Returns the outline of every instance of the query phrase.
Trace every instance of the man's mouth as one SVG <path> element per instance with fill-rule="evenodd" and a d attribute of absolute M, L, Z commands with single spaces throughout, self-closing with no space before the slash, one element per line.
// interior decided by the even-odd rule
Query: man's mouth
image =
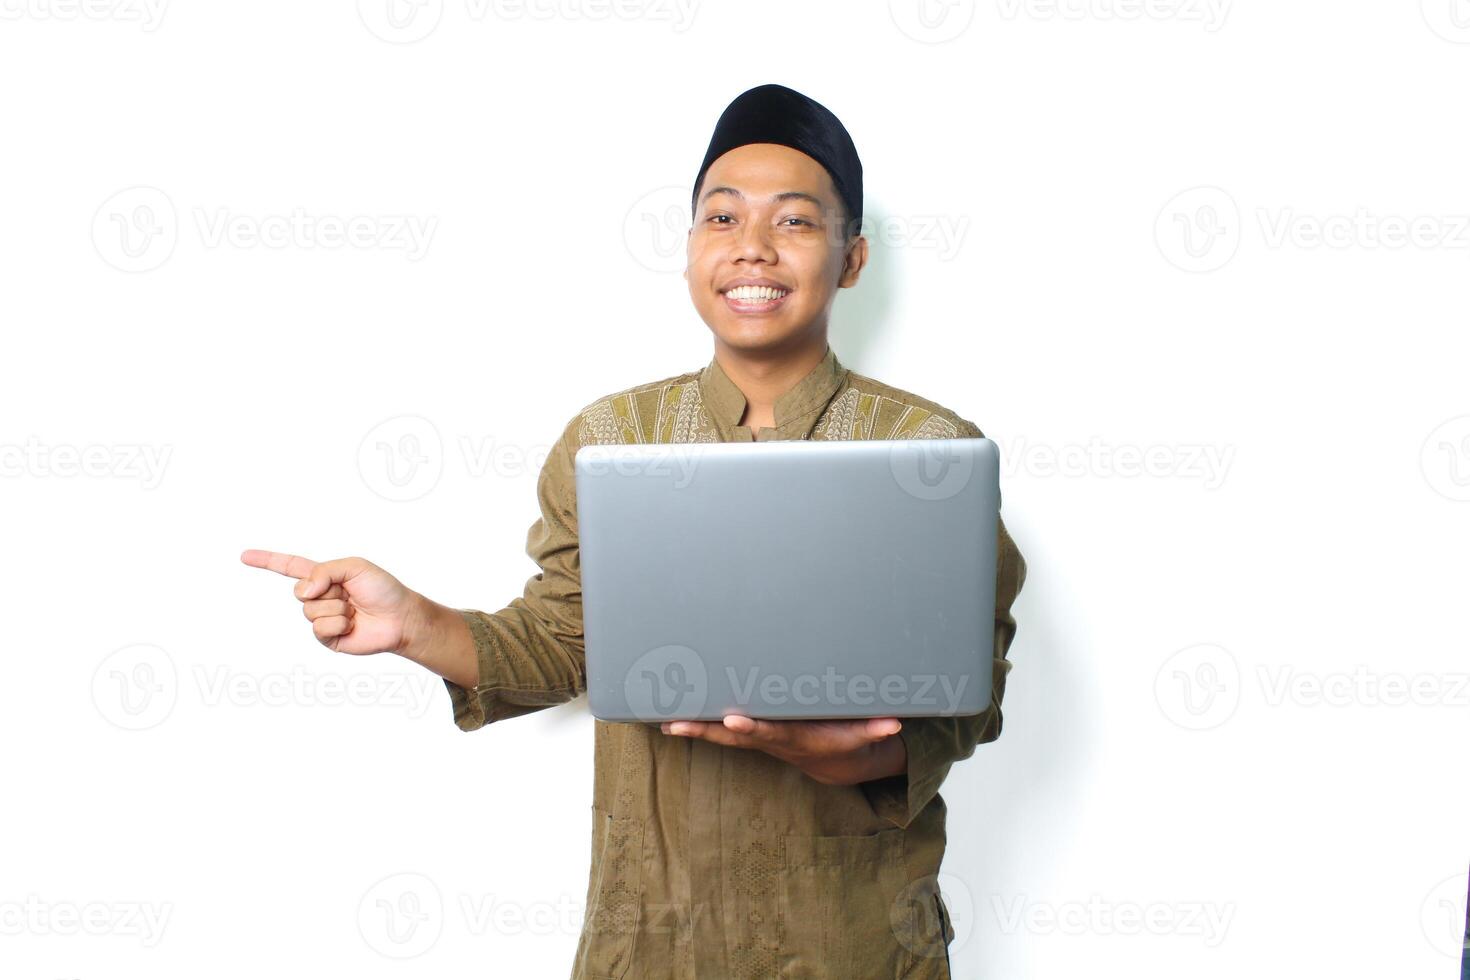
<path fill-rule="evenodd" d="M 791 290 L 766 286 L 738 286 L 727 290 L 723 295 L 727 305 L 733 312 L 749 314 L 759 314 L 768 313 L 778 309 Z"/>

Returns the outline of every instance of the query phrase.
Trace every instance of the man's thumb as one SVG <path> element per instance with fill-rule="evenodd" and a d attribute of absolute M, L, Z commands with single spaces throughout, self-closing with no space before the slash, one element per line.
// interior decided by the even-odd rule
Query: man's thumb
<path fill-rule="evenodd" d="M 318 578 L 314 574 L 301 580 L 297 588 L 298 597 L 303 600 L 313 599 L 322 590 L 326 580 Z"/>

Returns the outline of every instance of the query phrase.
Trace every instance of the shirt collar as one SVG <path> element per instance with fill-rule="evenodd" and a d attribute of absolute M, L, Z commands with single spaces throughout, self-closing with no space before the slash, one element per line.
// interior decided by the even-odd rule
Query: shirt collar
<path fill-rule="evenodd" d="M 823 360 L 792 387 L 777 398 L 773 408 L 776 426 L 784 438 L 805 438 L 815 421 L 816 414 L 827 405 L 842 385 L 847 371 L 828 344 Z M 729 432 L 738 425 L 746 407 L 746 397 L 725 372 L 717 359 L 712 359 L 699 375 L 701 398 L 712 418 L 722 430 Z M 805 423 L 801 431 L 786 431 L 798 423 Z"/>

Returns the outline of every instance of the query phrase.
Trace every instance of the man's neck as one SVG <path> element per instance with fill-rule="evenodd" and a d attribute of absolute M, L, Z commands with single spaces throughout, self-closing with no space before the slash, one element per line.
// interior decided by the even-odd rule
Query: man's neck
<path fill-rule="evenodd" d="M 816 367 L 824 358 L 828 342 L 824 330 L 796 344 L 777 351 L 752 352 L 737 350 L 716 340 L 715 357 L 723 371 L 743 394 L 746 401 L 745 413 L 738 424 L 748 426 L 754 430 L 775 425 L 774 406 L 780 396 L 790 390 Z"/>

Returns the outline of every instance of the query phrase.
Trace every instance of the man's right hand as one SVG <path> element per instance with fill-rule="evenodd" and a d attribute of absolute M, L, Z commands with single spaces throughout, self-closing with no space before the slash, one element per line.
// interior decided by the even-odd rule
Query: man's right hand
<path fill-rule="evenodd" d="M 364 559 L 353 556 L 319 563 L 294 555 L 253 549 L 242 552 L 240 561 L 249 566 L 267 569 L 298 580 L 293 590 L 319 642 L 337 652 L 359 655 L 401 651 L 405 646 L 410 625 L 422 614 L 423 597 L 406 587 L 385 570 Z"/>

